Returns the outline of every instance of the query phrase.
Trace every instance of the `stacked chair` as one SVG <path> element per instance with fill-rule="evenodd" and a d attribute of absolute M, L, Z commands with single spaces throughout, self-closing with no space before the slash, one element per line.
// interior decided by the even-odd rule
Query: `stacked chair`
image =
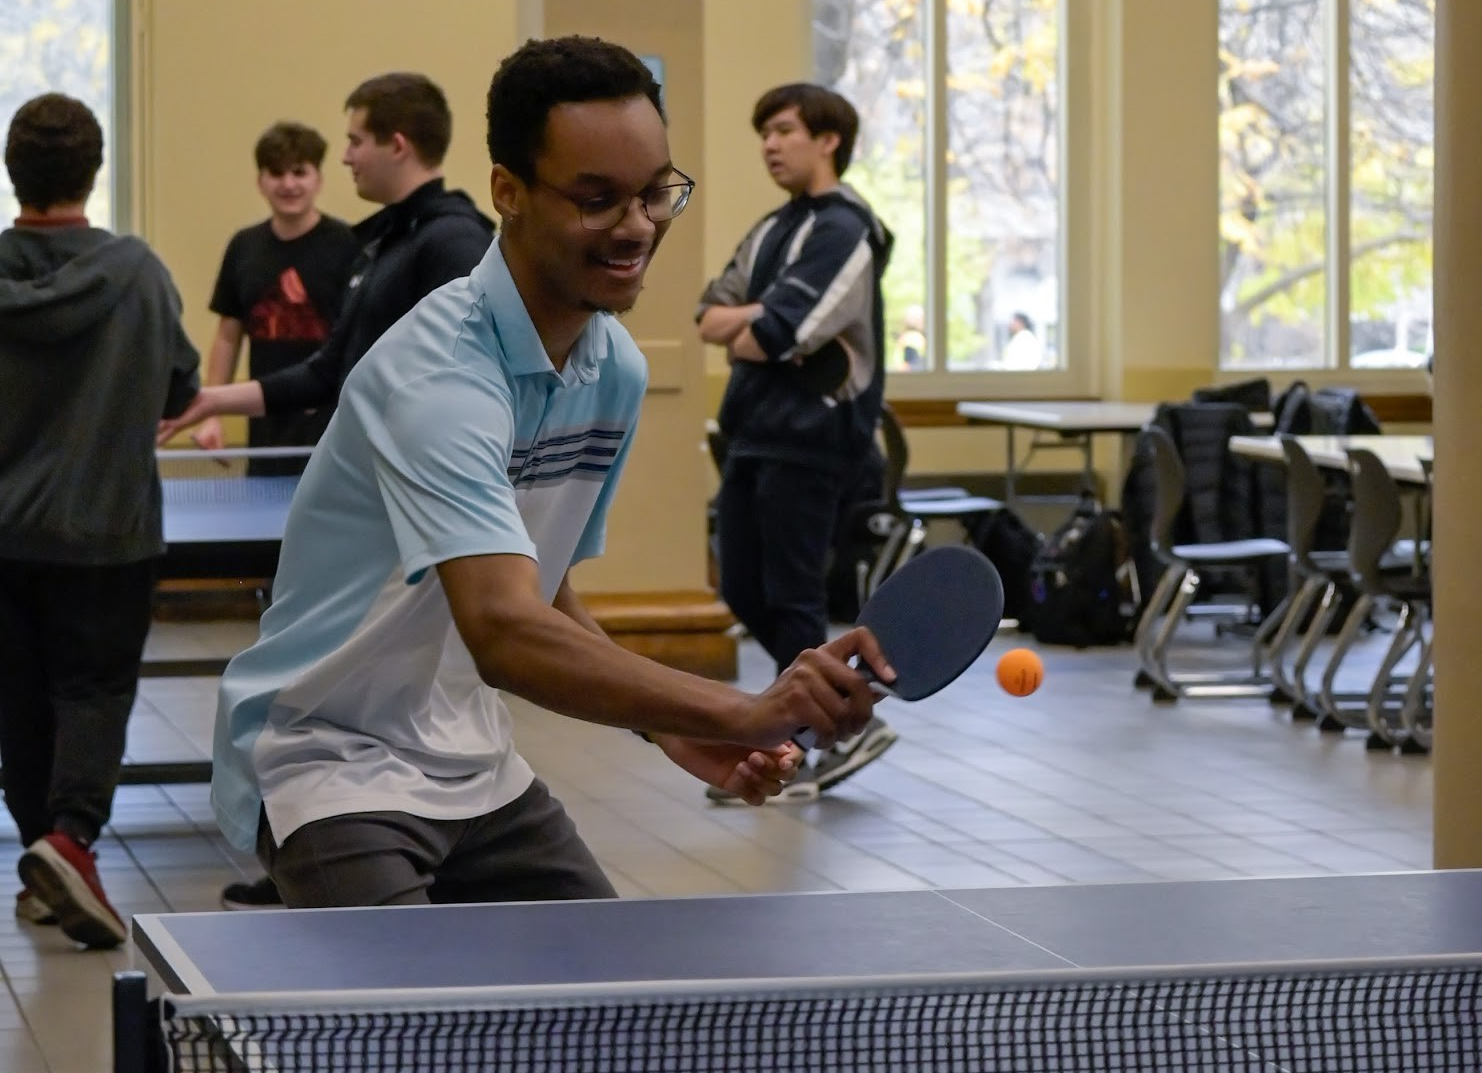
<path fill-rule="evenodd" d="M 1400 489 L 1379 458 L 1367 449 L 1348 450 L 1354 507 L 1348 549 L 1352 574 L 1360 595 L 1343 626 L 1323 674 L 1316 702 L 1324 727 L 1367 729 L 1369 749 L 1388 749 L 1398 745 L 1406 751 L 1426 751 L 1430 745 L 1430 643 L 1427 632 L 1431 617 L 1432 591 L 1425 545 L 1396 544 L 1404 516 Z M 1368 690 L 1356 695 L 1338 692 L 1336 678 L 1371 613 L 1385 604 L 1398 610 L 1392 637 Z M 1398 665 L 1413 651 L 1418 663 L 1409 675 L 1397 674 Z M 1405 551 L 1410 552 L 1408 567 L 1403 560 Z"/>
<path fill-rule="evenodd" d="M 1248 696 L 1268 694 L 1274 681 L 1262 665 L 1273 635 L 1284 614 L 1284 607 L 1266 617 L 1250 641 L 1250 671 L 1176 672 L 1169 668 L 1170 649 L 1198 594 L 1207 571 L 1232 571 L 1244 581 L 1246 600 L 1235 610 L 1248 619 L 1257 602 L 1258 574 L 1274 560 L 1287 557 L 1289 548 L 1283 540 L 1265 537 L 1177 542 L 1175 533 L 1187 496 L 1186 468 L 1173 437 L 1156 423 L 1142 430 L 1140 448 L 1151 453 L 1154 490 L 1150 544 L 1163 571 L 1138 623 L 1134 643 L 1141 664 L 1138 685 L 1150 685 L 1156 701 L 1171 701 L 1183 696 Z"/>

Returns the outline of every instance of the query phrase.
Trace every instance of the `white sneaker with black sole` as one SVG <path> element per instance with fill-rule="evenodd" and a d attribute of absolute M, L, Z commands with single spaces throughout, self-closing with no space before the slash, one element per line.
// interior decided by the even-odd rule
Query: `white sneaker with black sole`
<path fill-rule="evenodd" d="M 810 767 L 820 793 L 825 792 L 879 758 L 900 736 L 879 717 L 873 717 L 859 734 L 821 753 Z"/>
<path fill-rule="evenodd" d="M 767 798 L 765 803 L 769 805 L 776 804 L 789 805 L 804 804 L 816 801 L 820 794 L 819 786 L 812 773 L 811 765 L 804 764 L 792 781 L 785 785 L 779 794 Z M 710 786 L 705 791 L 707 799 L 714 803 L 725 805 L 747 806 L 747 802 L 740 796 L 718 787 Z"/>
<path fill-rule="evenodd" d="M 879 757 L 898 740 L 899 734 L 877 717 L 873 717 L 863 730 L 852 738 L 820 753 L 814 761 L 803 765 L 798 775 L 777 795 L 768 799 L 767 804 L 802 804 L 817 801 L 823 792 L 861 769 Z M 718 804 L 745 805 L 745 801 L 737 795 L 715 787 L 706 789 L 706 798 Z"/>

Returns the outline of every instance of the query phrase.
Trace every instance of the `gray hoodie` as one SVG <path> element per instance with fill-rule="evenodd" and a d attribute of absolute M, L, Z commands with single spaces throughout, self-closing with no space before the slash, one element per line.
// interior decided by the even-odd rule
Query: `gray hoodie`
<path fill-rule="evenodd" d="M 199 389 L 199 357 L 180 324 L 181 300 L 166 269 L 143 241 L 83 225 L 49 228 L 18 227 L 0 232 L 0 558 L 54 563 L 122 564 L 162 555 L 161 494 L 154 448 L 158 420 L 181 413 Z"/>

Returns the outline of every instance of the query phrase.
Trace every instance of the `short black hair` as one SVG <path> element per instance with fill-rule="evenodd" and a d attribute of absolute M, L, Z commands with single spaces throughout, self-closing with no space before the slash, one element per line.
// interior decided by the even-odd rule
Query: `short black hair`
<path fill-rule="evenodd" d="M 320 170 L 327 150 L 327 142 L 316 130 L 303 124 L 290 121 L 279 121 L 263 133 L 256 143 L 254 156 L 258 171 L 266 171 L 274 175 L 282 175 L 301 164 L 308 164 Z"/>
<path fill-rule="evenodd" d="M 344 104 L 347 110 L 365 109 L 365 127 L 378 143 L 384 143 L 399 132 L 410 143 L 420 162 L 427 167 L 436 168 L 442 164 L 451 142 L 452 115 L 443 91 L 425 75 L 403 72 L 392 72 L 368 79 L 353 90 Z"/>
<path fill-rule="evenodd" d="M 1032 332 L 1036 329 L 1031 317 L 1026 313 L 1022 311 L 1014 311 L 1010 318 L 1010 324 L 1017 318 L 1023 325 L 1025 330 Z"/>
<path fill-rule="evenodd" d="M 790 83 L 770 89 L 754 105 L 752 127 L 759 133 L 766 122 L 789 107 L 796 107 L 804 125 L 814 137 L 826 133 L 836 133 L 839 137 L 839 143 L 833 155 L 835 176 L 841 178 L 850 164 L 859 126 L 858 112 L 849 101 L 838 93 L 813 83 Z"/>
<path fill-rule="evenodd" d="M 25 208 L 41 211 L 63 204 L 84 200 L 91 191 L 103 159 L 103 132 L 94 113 L 80 100 L 50 92 L 27 101 L 16 112 L 9 129 L 5 150 L 5 164 L 18 202 Z"/>
<path fill-rule="evenodd" d="M 487 98 L 487 144 L 492 164 L 503 166 L 527 183 L 535 178 L 535 160 L 543 144 L 549 112 L 559 104 L 646 97 L 664 119 L 660 86 L 647 66 L 625 47 L 598 38 L 575 36 L 529 41 L 505 59 L 493 76 Z"/>

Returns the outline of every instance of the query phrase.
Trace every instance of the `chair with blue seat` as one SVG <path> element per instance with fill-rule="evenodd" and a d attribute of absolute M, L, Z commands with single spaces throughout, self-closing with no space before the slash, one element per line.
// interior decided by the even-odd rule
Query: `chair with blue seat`
<path fill-rule="evenodd" d="M 1247 586 L 1245 611 L 1257 605 L 1255 573 L 1274 558 L 1285 558 L 1289 549 L 1284 541 L 1265 537 L 1174 544 L 1174 533 L 1186 496 L 1186 470 L 1172 437 L 1158 425 L 1148 425 L 1141 435 L 1153 458 L 1154 492 L 1151 549 L 1164 570 L 1140 618 L 1134 640 L 1143 673 L 1152 685 L 1154 700 L 1170 701 L 1182 696 L 1252 696 L 1268 694 L 1273 679 L 1263 668 L 1263 656 L 1285 608 L 1267 617 L 1251 641 L 1251 671 L 1173 672 L 1169 669 L 1169 649 L 1200 589 L 1203 570 L 1234 570 L 1241 574 Z"/>
<path fill-rule="evenodd" d="M 870 520 L 871 531 L 886 538 L 873 566 L 860 577 L 860 600 L 865 601 L 891 573 L 924 549 L 928 522 L 944 520 L 958 522 L 966 529 L 979 519 L 1005 509 L 1001 500 L 967 494 L 965 490 L 953 487 L 911 490 L 903 488 L 909 461 L 909 449 L 903 428 L 892 408 L 884 403 L 880 420 L 880 434 L 886 460 L 883 510 Z"/>

